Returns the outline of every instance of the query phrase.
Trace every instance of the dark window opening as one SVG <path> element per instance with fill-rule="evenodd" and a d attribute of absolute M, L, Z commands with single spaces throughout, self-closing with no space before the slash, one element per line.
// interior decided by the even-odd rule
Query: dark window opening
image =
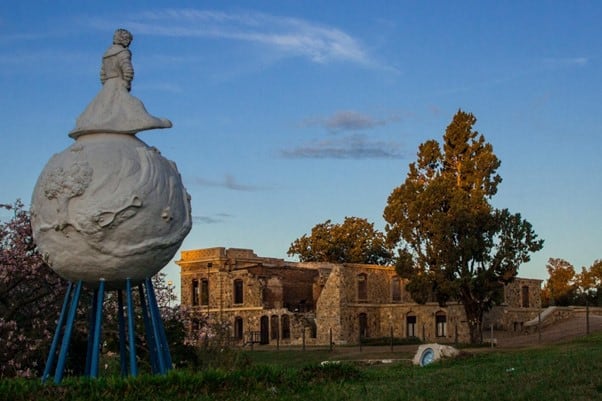
<path fill-rule="evenodd" d="M 367 300 L 368 296 L 367 285 L 367 275 L 365 274 L 360 274 L 357 276 L 358 286 L 358 300 Z"/>
<path fill-rule="evenodd" d="M 358 317 L 359 323 L 360 338 L 367 338 L 368 336 L 368 327 L 367 314 L 365 313 L 360 313 Z"/>
<path fill-rule="evenodd" d="M 209 305 L 209 283 L 208 279 L 203 279 L 201 282 L 200 301 L 201 305 Z"/>
<path fill-rule="evenodd" d="M 416 337 L 416 324 L 417 320 L 415 315 L 408 315 L 406 318 L 406 336 L 409 337 Z"/>
<path fill-rule="evenodd" d="M 282 334 L 282 338 L 285 339 L 289 339 L 290 337 L 290 323 L 289 316 L 287 315 L 282 315 L 281 318 Z"/>
<path fill-rule="evenodd" d="M 242 304 L 243 302 L 243 281 L 240 279 L 236 279 L 234 282 L 234 303 L 237 304 Z"/>
<path fill-rule="evenodd" d="M 244 333 L 243 324 L 243 319 L 240 317 L 236 317 L 234 323 L 234 337 L 238 340 L 242 340 L 243 338 L 243 331 Z"/>
<path fill-rule="evenodd" d="M 402 297 L 401 296 L 401 280 L 399 277 L 395 277 L 392 279 L 391 286 L 391 294 L 392 300 L 393 302 L 397 302 L 401 301 Z"/>
<path fill-rule="evenodd" d="M 197 279 L 193 279 L 192 282 L 192 305 L 194 306 L 198 306 L 199 304 L 199 282 Z"/>
<path fill-rule="evenodd" d="M 445 314 L 441 312 L 438 312 L 436 316 L 436 336 L 439 337 L 445 337 L 447 333 L 447 318 Z"/>

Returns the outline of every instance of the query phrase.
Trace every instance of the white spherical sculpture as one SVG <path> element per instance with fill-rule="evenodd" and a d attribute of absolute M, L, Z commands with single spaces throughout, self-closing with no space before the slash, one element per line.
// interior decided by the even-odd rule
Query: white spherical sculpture
<path fill-rule="evenodd" d="M 128 31 L 117 30 L 123 43 L 114 44 L 105 54 L 101 74 L 103 87 L 97 96 L 78 119 L 76 128 L 69 134 L 77 140 L 61 153 L 54 155 L 44 168 L 36 184 L 32 197 L 31 216 L 33 235 L 39 249 L 50 267 L 64 278 L 73 281 L 81 280 L 93 286 L 103 279 L 109 287 L 122 288 L 128 278 L 135 282 L 154 275 L 172 259 L 191 228 L 190 198 L 183 185 L 175 164 L 162 156 L 157 149 L 148 146 L 134 135 L 137 131 L 146 129 L 171 127 L 170 121 L 149 115 L 140 101 L 129 94 L 130 81 L 133 77 L 133 69 L 128 79 L 123 74 L 123 61 L 129 63 L 131 55 L 127 49 L 132 38 Z"/>

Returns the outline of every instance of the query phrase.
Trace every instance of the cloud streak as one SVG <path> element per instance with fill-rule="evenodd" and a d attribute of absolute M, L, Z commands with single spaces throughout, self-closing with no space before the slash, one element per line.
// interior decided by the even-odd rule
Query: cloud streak
<path fill-rule="evenodd" d="M 230 214 L 224 213 L 219 213 L 209 216 L 197 216 L 199 215 L 192 216 L 192 219 L 193 223 L 206 224 L 218 224 L 224 222 L 229 218 L 232 217 Z"/>
<path fill-rule="evenodd" d="M 241 184 L 237 182 L 235 178 L 232 175 L 226 174 L 222 180 L 211 180 L 200 177 L 195 178 L 194 181 L 195 184 L 203 187 L 216 187 L 225 188 L 230 190 L 241 191 L 259 191 L 267 189 L 263 187 L 250 185 Z"/>
<path fill-rule="evenodd" d="M 371 129 L 380 126 L 386 125 L 394 121 L 398 121 L 399 117 L 394 116 L 384 119 L 377 119 L 371 116 L 355 111 L 344 110 L 336 112 L 332 116 L 324 118 L 314 118 L 306 119 L 303 123 L 304 126 L 320 126 L 334 133 L 342 131 L 357 131 Z"/>
<path fill-rule="evenodd" d="M 166 9 L 164 10 L 143 12 L 135 16 L 131 16 L 124 21 L 127 27 L 137 34 L 186 38 L 212 38 L 247 42 L 268 47 L 286 55 L 304 57 L 315 63 L 324 64 L 337 61 L 358 64 L 366 67 L 391 68 L 380 65 L 370 57 L 359 40 L 338 28 L 314 23 L 303 19 L 271 15 L 257 12 L 246 12 L 230 13 L 218 11 L 191 9 Z M 96 19 L 90 22 L 95 27 L 105 30 L 115 25 L 114 21 Z"/>
<path fill-rule="evenodd" d="M 362 135 L 353 135 L 331 140 L 324 140 L 290 149 L 285 149 L 280 152 L 281 156 L 288 159 L 388 159 L 403 158 L 403 154 L 401 144 L 393 142 L 368 140 Z"/>

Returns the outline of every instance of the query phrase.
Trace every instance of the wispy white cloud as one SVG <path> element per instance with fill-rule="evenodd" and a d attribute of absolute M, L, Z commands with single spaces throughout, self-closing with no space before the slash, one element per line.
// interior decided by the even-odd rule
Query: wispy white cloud
<path fill-rule="evenodd" d="M 212 224 L 216 224 L 224 222 L 229 218 L 232 217 L 230 214 L 224 213 L 219 213 L 208 216 L 204 216 L 198 215 L 192 216 L 193 223 Z"/>
<path fill-rule="evenodd" d="M 213 38 L 248 42 L 265 46 L 287 55 L 304 57 L 316 63 L 327 63 L 336 61 L 349 62 L 369 67 L 389 68 L 379 63 L 372 58 L 358 39 L 340 29 L 297 18 L 277 16 L 256 12 L 246 12 L 230 13 L 218 11 L 190 9 L 167 9 L 155 11 L 147 11 L 134 16 L 127 17 L 122 23 L 136 34 L 191 38 Z M 105 30 L 115 26 L 115 22 L 96 18 L 90 21 L 90 25 Z"/>
<path fill-rule="evenodd" d="M 403 157 L 402 146 L 398 143 L 387 141 L 368 140 L 364 135 L 352 135 L 334 139 L 317 141 L 313 143 L 290 149 L 285 149 L 280 152 L 282 157 L 293 159 L 301 159 L 305 158 L 314 159 L 384 159 L 399 158 Z"/>
<path fill-rule="evenodd" d="M 222 180 L 211 180 L 200 177 L 196 177 L 193 182 L 197 185 L 205 187 L 219 187 L 237 191 L 258 191 L 268 189 L 260 186 L 248 185 L 239 183 L 232 175 L 226 174 Z"/>

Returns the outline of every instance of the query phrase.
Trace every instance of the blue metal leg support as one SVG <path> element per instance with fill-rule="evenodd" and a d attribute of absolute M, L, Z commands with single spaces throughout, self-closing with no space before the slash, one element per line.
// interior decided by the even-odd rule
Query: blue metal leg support
<path fill-rule="evenodd" d="M 162 349 L 160 335 L 158 327 L 156 315 L 153 306 L 152 298 L 151 293 L 152 285 L 148 277 L 145 281 L 147 292 L 148 310 L 150 318 L 151 326 L 153 334 L 154 346 L 156 353 L 156 357 L 158 361 L 158 372 L 162 374 L 166 373 L 166 367 Z"/>
<path fill-rule="evenodd" d="M 165 373 L 172 368 L 172 362 L 164 327 L 156 299 L 155 291 L 150 278 L 146 278 L 146 283 L 149 302 L 149 308 L 151 313 L 151 317 L 153 321 L 153 326 L 155 330 L 155 334 L 157 345 L 161 359 L 163 360 L 163 365 L 164 369 L 162 373 Z"/>
<path fill-rule="evenodd" d="M 101 345 L 100 341 L 101 337 L 102 320 L 103 310 L 104 295 L 105 283 L 102 279 L 99 284 L 98 291 L 97 301 L 96 306 L 96 312 L 94 328 L 94 332 L 92 354 L 91 364 L 90 371 L 90 377 L 94 378 L 98 377 L 99 365 L 99 361 Z"/>
<path fill-rule="evenodd" d="M 64 333 L 55 373 L 54 380 L 55 384 L 59 384 L 62 380 L 63 376 L 68 352 L 71 336 L 73 329 L 73 324 L 75 319 L 82 286 L 82 281 L 77 281 L 73 296 L 71 302 L 68 314 Z"/>
<path fill-rule="evenodd" d="M 123 293 L 122 289 L 117 291 L 118 307 L 118 324 L 119 338 L 120 360 L 120 369 L 121 376 L 127 376 L 127 365 L 126 348 L 125 321 L 124 314 Z"/>
<path fill-rule="evenodd" d="M 146 337 L 148 345 L 152 372 L 164 374 L 173 366 L 164 326 L 160 314 L 154 289 L 150 278 L 146 278 L 144 282 L 138 285 Z M 63 377 L 82 288 L 82 281 L 78 281 L 74 284 L 69 282 L 42 378 L 42 382 L 46 381 L 49 376 L 54 364 L 58 348 L 58 357 L 54 377 L 54 382 L 59 385 Z M 126 326 L 124 314 L 123 292 L 118 290 L 118 311 L 119 341 L 121 361 L 121 375 L 127 375 L 127 348 L 129 348 L 129 356 L 130 374 L 134 377 L 138 375 L 138 369 L 136 357 L 135 330 L 135 319 L 132 284 L 130 279 L 126 279 L 127 322 L 127 344 L 126 340 Z M 98 377 L 99 372 L 105 281 L 101 280 L 98 287 L 94 292 L 90 315 L 88 343 L 85 370 L 85 376 Z"/>
<path fill-rule="evenodd" d="M 139 284 L 138 287 L 140 296 L 140 300 L 146 335 L 147 343 L 149 350 L 150 359 L 151 365 L 151 369 L 152 373 L 161 373 L 161 368 L 159 364 L 158 353 L 156 347 L 156 343 L 154 337 L 154 331 L 152 327 L 152 322 L 149 315 L 147 305 L 147 301 L 145 295 L 144 289 L 142 284 Z"/>
<path fill-rule="evenodd" d="M 91 369 L 92 363 L 92 357 L 94 342 L 94 335 L 98 302 L 98 288 L 94 290 L 89 314 L 88 331 L 86 362 L 84 373 L 84 376 L 90 376 Z"/>
<path fill-rule="evenodd" d="M 72 294 L 73 283 L 69 282 L 65 295 L 64 300 L 59 317 L 56 328 L 55 332 L 46 363 L 44 372 L 42 378 L 42 383 L 44 383 L 49 375 L 54 363 L 56 352 L 60 339 L 68 308 L 70 299 Z"/>
<path fill-rule="evenodd" d="M 130 356 L 130 372 L 131 376 L 136 377 L 138 372 L 137 365 L 136 357 L 135 334 L 134 310 L 132 292 L 131 280 L 128 278 L 126 281 L 127 314 L 128 322 L 129 356 Z"/>

